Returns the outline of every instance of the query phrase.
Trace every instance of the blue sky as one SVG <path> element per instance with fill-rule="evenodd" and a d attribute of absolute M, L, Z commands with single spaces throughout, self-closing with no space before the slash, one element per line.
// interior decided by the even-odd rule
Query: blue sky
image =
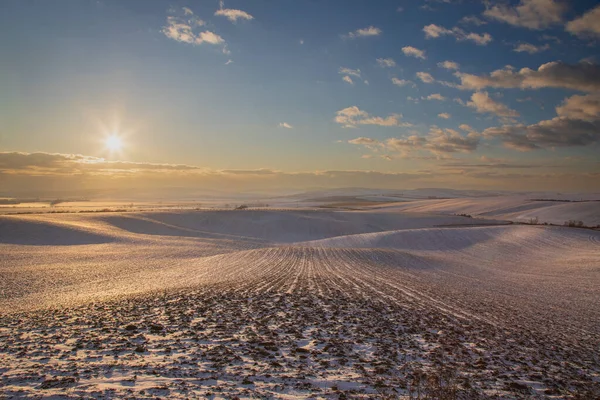
<path fill-rule="evenodd" d="M 445 1 L 185 1 L 139 0 L 26 1 L 4 0 L 0 5 L 0 88 L 0 149 L 3 153 L 80 155 L 113 161 L 154 164 L 183 164 L 212 171 L 271 171 L 274 175 L 331 171 L 370 171 L 386 175 L 385 186 L 391 185 L 393 175 L 411 174 L 410 186 L 432 184 L 467 187 L 515 187 L 520 174 L 531 182 L 545 181 L 539 188 L 554 187 L 571 174 L 584 190 L 598 180 L 600 170 L 597 159 L 600 137 L 599 68 L 600 9 L 595 1 L 524 0 L 511 2 Z M 32 173 L 24 169 L 0 162 L 0 173 L 15 179 Z M 110 133 L 121 137 L 124 144 L 120 152 L 109 152 L 103 142 Z M 399 179 L 398 186 L 410 183 Z"/>

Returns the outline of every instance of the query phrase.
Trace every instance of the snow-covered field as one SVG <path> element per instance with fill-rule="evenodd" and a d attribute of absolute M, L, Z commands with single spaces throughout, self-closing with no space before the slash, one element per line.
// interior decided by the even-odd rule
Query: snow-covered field
<path fill-rule="evenodd" d="M 394 211 L 407 212 L 453 214 L 468 214 L 475 217 L 501 219 L 519 222 L 528 222 L 532 219 L 537 219 L 538 223 L 561 225 L 570 220 L 581 221 L 587 226 L 593 227 L 600 226 L 600 195 L 587 196 L 590 200 L 583 201 L 577 196 L 545 196 L 535 195 L 513 195 L 473 198 L 431 199 L 410 201 L 403 203 L 391 204 L 387 206 L 376 207 L 388 213 Z"/>
<path fill-rule="evenodd" d="M 368 211 L 303 210 L 184 211 L 0 216 L 0 397 L 191 398 L 275 397 L 280 398 L 403 398 L 419 391 L 437 399 L 456 391 L 458 398 L 599 398 L 600 382 L 600 231 L 564 227 L 508 225 L 496 220 L 530 210 L 490 204 L 474 211 L 480 199 L 419 200 L 403 206 L 380 206 Z M 556 203 L 560 206 L 594 205 L 585 214 L 598 221 L 598 203 Z M 448 215 L 461 212 L 486 216 L 482 219 Z"/>

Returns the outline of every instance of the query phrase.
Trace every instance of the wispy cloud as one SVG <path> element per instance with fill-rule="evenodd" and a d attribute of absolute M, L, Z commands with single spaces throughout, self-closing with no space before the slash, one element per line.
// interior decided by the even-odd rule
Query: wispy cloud
<path fill-rule="evenodd" d="M 460 67 L 458 63 L 451 61 L 445 61 L 437 63 L 438 67 L 450 70 L 459 70 L 459 66 Z"/>
<path fill-rule="evenodd" d="M 513 51 L 518 52 L 526 52 L 530 54 L 533 54 L 547 50 L 550 48 L 549 44 L 538 46 L 528 43 L 519 43 L 513 50 Z"/>
<path fill-rule="evenodd" d="M 283 128 L 289 129 L 293 129 L 293 126 L 289 124 L 286 122 L 281 122 L 283 123 L 279 123 L 278 127 Z"/>
<path fill-rule="evenodd" d="M 356 145 L 361 145 L 371 150 L 376 151 L 379 149 L 377 148 L 383 147 L 383 144 L 379 141 L 375 139 L 366 137 L 357 137 L 357 138 L 349 140 L 348 139 L 348 143 Z"/>
<path fill-rule="evenodd" d="M 404 139 L 399 139 L 393 138 L 388 140 L 386 144 L 390 148 L 402 152 L 413 150 L 425 150 L 434 154 L 438 154 L 462 152 L 468 153 L 476 150 L 479 144 L 481 136 L 477 133 L 473 132 L 463 135 L 452 129 L 443 129 L 436 127 L 432 127 L 426 137 L 414 135 Z"/>
<path fill-rule="evenodd" d="M 197 33 L 194 32 L 197 28 L 205 25 L 204 21 L 195 16 L 192 10 L 186 7 L 185 7 L 178 12 L 179 15 L 171 15 L 167 16 L 167 22 L 162 31 L 165 36 L 176 41 L 195 45 L 199 45 L 205 43 L 216 45 L 225 43 L 225 40 L 219 35 L 208 30 Z"/>
<path fill-rule="evenodd" d="M 340 67 L 338 71 L 339 74 L 353 76 L 359 78 L 361 77 L 361 73 L 360 69 L 354 69 L 342 67 Z"/>
<path fill-rule="evenodd" d="M 475 44 L 485 46 L 493 40 L 492 36 L 488 33 L 482 33 L 482 34 L 470 32 L 465 32 L 462 28 L 456 27 L 449 29 L 435 24 L 431 24 L 424 27 L 423 31 L 425 34 L 426 39 L 431 39 L 438 38 L 444 36 L 453 36 L 458 41 L 473 41 Z"/>
<path fill-rule="evenodd" d="M 408 170 L 400 173 L 371 171 L 335 170 L 285 172 L 267 168 L 247 170 L 219 170 L 196 166 L 169 164 L 137 163 L 118 161 L 109 162 L 95 157 L 70 154 L 0 152 L 0 171 L 3 181 L 2 191 L 10 193 L 30 193 L 34 191 L 40 195 L 64 190 L 72 193 L 74 187 L 84 187 L 90 190 L 117 190 L 121 193 L 131 193 L 131 187 L 143 187 L 146 191 L 157 190 L 164 194 L 165 188 L 179 187 L 191 192 L 200 187 L 206 190 L 254 190 L 275 189 L 283 187 L 302 189 L 309 187 L 347 187 L 396 188 L 404 186 L 439 186 L 470 187 L 483 184 L 497 189 L 554 190 L 567 182 L 574 182 L 568 189 L 581 190 L 596 186 L 600 177 L 599 173 L 534 173 L 511 175 L 471 173 L 460 167 L 434 171 L 422 171 Z M 385 140 L 382 146 L 375 145 L 375 150 L 391 152 L 380 156 L 394 159 L 419 150 L 430 152 L 435 156 L 413 156 L 419 158 L 446 160 L 453 152 L 469 153 L 476 149 L 479 141 L 477 133 L 464 136 L 454 131 L 435 128 L 428 135 Z M 499 162 L 482 159 L 479 163 L 491 164 Z M 364 158 L 373 156 L 367 153 Z"/>
<path fill-rule="evenodd" d="M 396 62 L 391 58 L 379 58 L 376 60 L 379 66 L 383 68 L 391 68 L 396 66 Z"/>
<path fill-rule="evenodd" d="M 248 13 L 244 11 L 237 9 L 224 9 L 224 2 L 220 0 L 220 9 L 215 12 L 214 16 L 221 16 L 225 17 L 232 22 L 236 23 L 238 19 L 249 20 L 255 19 L 254 17 Z"/>
<path fill-rule="evenodd" d="M 437 117 L 445 119 L 449 119 L 451 118 L 451 114 L 447 113 L 441 113 L 437 115 L 439 116 Z"/>
<path fill-rule="evenodd" d="M 347 83 L 353 85 L 354 85 L 354 81 L 352 77 L 356 78 L 361 79 L 361 73 L 360 69 L 353 69 L 344 67 L 340 67 L 338 71 L 339 75 L 343 75 L 342 80 Z M 364 83 L 368 85 L 368 81 L 365 80 Z"/>
<path fill-rule="evenodd" d="M 433 83 L 435 80 L 431 74 L 426 72 L 417 72 L 416 75 L 418 79 L 425 83 Z"/>
<path fill-rule="evenodd" d="M 399 79 L 395 77 L 394 77 L 390 79 L 394 85 L 399 86 L 414 85 L 414 83 L 413 82 L 409 80 Z"/>
<path fill-rule="evenodd" d="M 354 85 L 354 83 L 351 77 L 349 76 L 343 76 L 342 80 L 347 83 L 353 85 Z"/>
<path fill-rule="evenodd" d="M 567 3 L 561 0 L 522 0 L 514 7 L 504 3 L 494 4 L 494 2 L 490 2 L 487 8 L 484 12 L 484 16 L 516 26 L 537 30 L 546 28 L 550 26 L 562 23 L 563 15 L 567 8 Z"/>
<path fill-rule="evenodd" d="M 370 37 L 377 36 L 381 35 L 382 31 L 378 28 L 373 26 L 368 26 L 370 27 L 358 29 L 343 36 L 344 37 L 352 39 L 362 37 Z"/>
<path fill-rule="evenodd" d="M 402 114 L 392 114 L 386 117 L 371 116 L 368 112 L 361 110 L 356 106 L 351 106 L 336 112 L 335 122 L 346 128 L 355 128 L 361 125 L 374 125 L 391 127 L 392 126 L 410 126 L 410 124 L 401 122 Z"/>
<path fill-rule="evenodd" d="M 396 152 L 405 157 L 412 152 L 427 152 L 438 156 L 451 153 L 470 153 L 477 149 L 480 141 L 481 135 L 473 131 L 464 135 L 453 129 L 442 129 L 435 126 L 430 129 L 427 135 L 422 136 L 415 134 L 402 138 L 391 138 L 381 141 L 372 138 L 364 137 L 360 137 L 349 141 L 350 144 L 359 145 L 371 150 L 376 151 L 384 150 L 390 152 Z"/>
<path fill-rule="evenodd" d="M 402 48 L 402 52 L 407 56 L 409 56 L 421 59 L 426 59 L 425 51 L 416 48 L 411 46 L 406 46 Z"/>
<path fill-rule="evenodd" d="M 487 25 L 487 22 L 481 19 L 476 16 L 470 15 L 471 16 L 466 16 L 462 18 L 458 23 L 466 25 L 471 24 L 477 26 Z"/>
<path fill-rule="evenodd" d="M 445 101 L 446 99 L 445 97 L 438 93 L 434 93 L 436 94 L 432 94 L 425 97 L 424 99 L 429 100 L 434 100 Z"/>

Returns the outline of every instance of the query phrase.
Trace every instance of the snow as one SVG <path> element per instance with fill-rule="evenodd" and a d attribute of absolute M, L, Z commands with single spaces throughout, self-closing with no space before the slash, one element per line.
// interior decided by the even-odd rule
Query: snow
<path fill-rule="evenodd" d="M 507 224 L 497 220 L 527 218 L 529 213 L 551 217 L 567 213 L 597 218 L 597 203 L 570 203 L 534 202 L 509 196 L 420 201 L 357 211 L 307 210 L 187 211 L 22 215 L 0 216 L 0 384 L 8 397 L 38 398 L 42 396 L 205 398 L 270 397 L 274 398 L 407 396 L 420 373 L 443 374 L 450 365 L 464 398 L 543 396 L 550 398 L 593 398 L 600 393 L 598 348 L 600 343 L 600 232 L 588 229 Z M 458 212 L 481 215 L 484 219 L 449 215 Z"/>
<path fill-rule="evenodd" d="M 534 195 L 523 195 L 501 196 L 474 198 L 440 199 L 419 200 L 377 207 L 381 211 L 387 213 L 394 211 L 403 212 L 454 214 L 468 214 L 475 217 L 501 219 L 522 222 L 527 222 L 532 218 L 538 218 L 539 223 L 548 223 L 560 225 L 569 220 L 583 221 L 586 226 L 600 226 L 600 202 L 597 196 L 586 196 L 592 200 L 580 201 L 580 196 L 557 195 L 544 197 L 536 197 L 544 194 L 536 194 Z M 558 199 L 566 201 L 539 201 L 533 199 Z"/>

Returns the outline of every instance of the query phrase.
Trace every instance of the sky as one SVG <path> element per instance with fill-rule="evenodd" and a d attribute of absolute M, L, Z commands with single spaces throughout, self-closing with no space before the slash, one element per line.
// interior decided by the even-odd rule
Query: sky
<path fill-rule="evenodd" d="M 125 187 L 187 187 L 234 190 L 289 189 L 350 186 L 392 188 L 440 187 L 502 190 L 600 191 L 600 5 L 595 1 L 525 0 L 500 2 L 459 0 L 281 0 L 175 1 L 151 0 L 2 0 L 0 10 L 0 194 L 45 190 L 101 189 Z"/>

